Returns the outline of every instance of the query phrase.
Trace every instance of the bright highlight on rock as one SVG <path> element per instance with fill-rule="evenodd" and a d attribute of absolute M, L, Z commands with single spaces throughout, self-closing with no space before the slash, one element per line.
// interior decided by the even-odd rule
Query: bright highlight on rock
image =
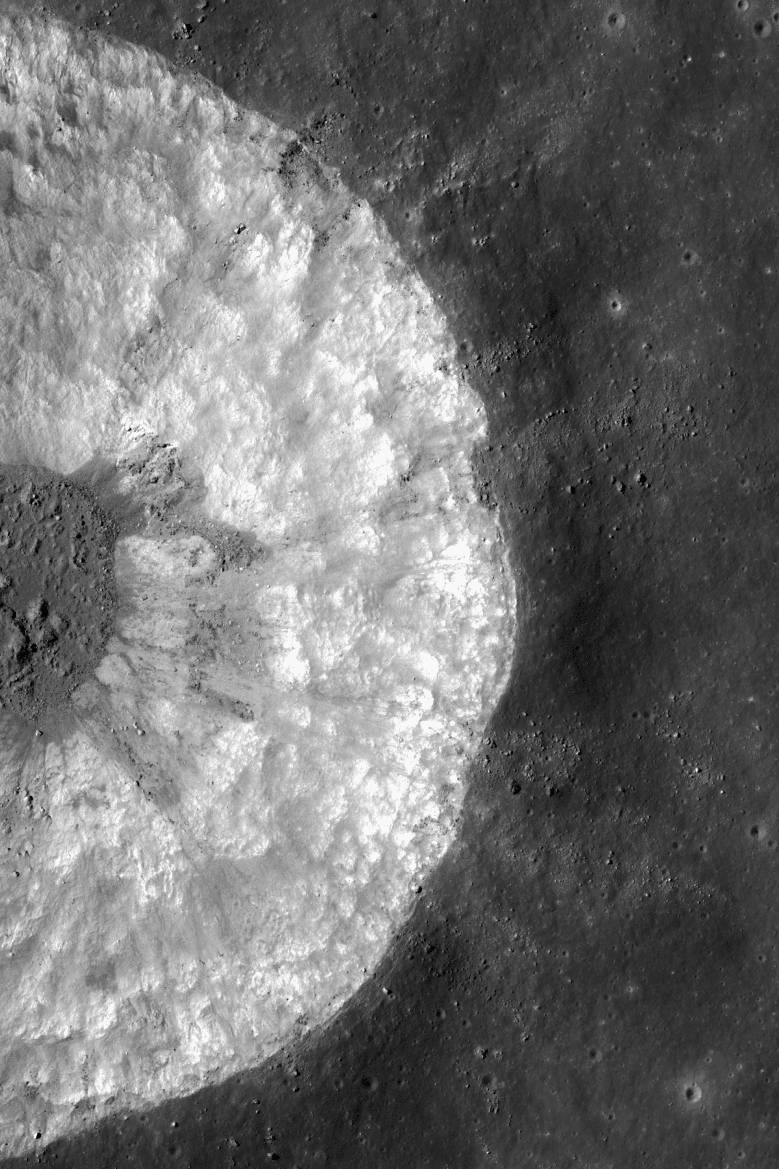
<path fill-rule="evenodd" d="M 23 691 L 0 679 L 0 796 L 6 844 L 0 881 L 0 1153 L 20 1152 L 103 1115 L 187 1092 L 262 1060 L 301 1029 L 325 1022 L 362 983 L 409 912 L 412 894 L 452 841 L 469 760 L 508 676 L 514 632 L 514 592 L 495 515 L 479 506 L 472 482 L 471 451 L 486 429 L 482 406 L 459 374 L 444 319 L 371 212 L 309 158 L 293 137 L 141 49 L 80 36 L 56 23 L 4 18 L 0 22 L 0 326 L 0 487 L 3 530 L 30 532 L 32 572 L 20 584 L 18 612 L 5 609 L 9 663 L 52 661 L 51 691 L 31 665 Z M 85 508 L 84 572 L 68 562 L 73 597 L 46 559 L 79 506 Z M 62 675 L 54 641 L 76 628 L 100 652 Z M 43 503 L 22 502 L 25 474 Z"/>

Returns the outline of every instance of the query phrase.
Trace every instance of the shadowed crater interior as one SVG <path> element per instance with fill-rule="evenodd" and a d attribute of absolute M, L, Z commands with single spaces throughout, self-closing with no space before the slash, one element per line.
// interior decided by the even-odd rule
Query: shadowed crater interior
<path fill-rule="evenodd" d="M 86 489 L 37 466 L 0 466 L 0 702 L 28 721 L 37 721 L 48 710 L 66 702 L 71 692 L 98 663 L 113 627 L 116 602 L 114 575 L 115 528 Z"/>

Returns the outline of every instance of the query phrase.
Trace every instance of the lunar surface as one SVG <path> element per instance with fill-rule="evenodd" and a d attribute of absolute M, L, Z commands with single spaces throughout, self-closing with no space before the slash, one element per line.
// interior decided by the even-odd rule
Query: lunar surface
<path fill-rule="evenodd" d="M 293 135 L 237 107 L 203 81 L 178 76 L 147 50 L 80 35 L 60 24 L 7 16 L 0 18 L 0 363 L 0 773 L 4 845 L 0 884 L 0 1148 L 7 1155 L 37 1147 L 109 1112 L 179 1095 L 259 1061 L 296 1033 L 328 1020 L 373 970 L 456 830 L 469 763 L 508 677 L 514 634 L 514 593 L 495 509 L 482 507 L 474 485 L 472 452 L 487 437 L 484 409 L 461 375 L 443 316 L 370 210 L 311 160 Z"/>

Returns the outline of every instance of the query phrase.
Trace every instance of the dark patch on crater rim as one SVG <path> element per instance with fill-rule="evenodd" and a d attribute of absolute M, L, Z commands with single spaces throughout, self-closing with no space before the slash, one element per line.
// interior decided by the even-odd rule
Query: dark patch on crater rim
<path fill-rule="evenodd" d="M 198 535 L 210 544 L 216 555 L 217 566 L 214 575 L 227 570 L 247 568 L 265 556 L 265 550 L 256 536 L 250 531 L 222 522 L 208 520 L 200 509 L 207 492 L 201 475 L 190 467 L 185 468 L 175 446 L 155 438 L 141 442 L 133 451 L 115 463 L 98 456 L 73 473 L 71 480 L 87 488 L 114 522 L 119 535 L 139 534 L 159 538 L 186 532 Z"/>
<path fill-rule="evenodd" d="M 65 704 L 74 690 L 97 666 L 114 626 L 116 606 L 114 559 L 116 528 L 89 490 L 46 469 L 27 465 L 1 465 L 0 470 L 0 703 L 28 722 L 37 723 L 44 714 Z"/>

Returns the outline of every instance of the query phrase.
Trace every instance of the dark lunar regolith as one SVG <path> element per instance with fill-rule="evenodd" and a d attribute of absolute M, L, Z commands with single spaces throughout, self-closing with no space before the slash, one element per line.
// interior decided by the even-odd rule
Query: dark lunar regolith
<path fill-rule="evenodd" d="M 115 530 L 88 490 L 39 467 L 3 465 L 0 469 L 0 702 L 28 721 L 37 722 L 45 712 L 65 703 L 73 690 L 99 662 L 113 626 L 116 603 L 114 572 Z"/>

